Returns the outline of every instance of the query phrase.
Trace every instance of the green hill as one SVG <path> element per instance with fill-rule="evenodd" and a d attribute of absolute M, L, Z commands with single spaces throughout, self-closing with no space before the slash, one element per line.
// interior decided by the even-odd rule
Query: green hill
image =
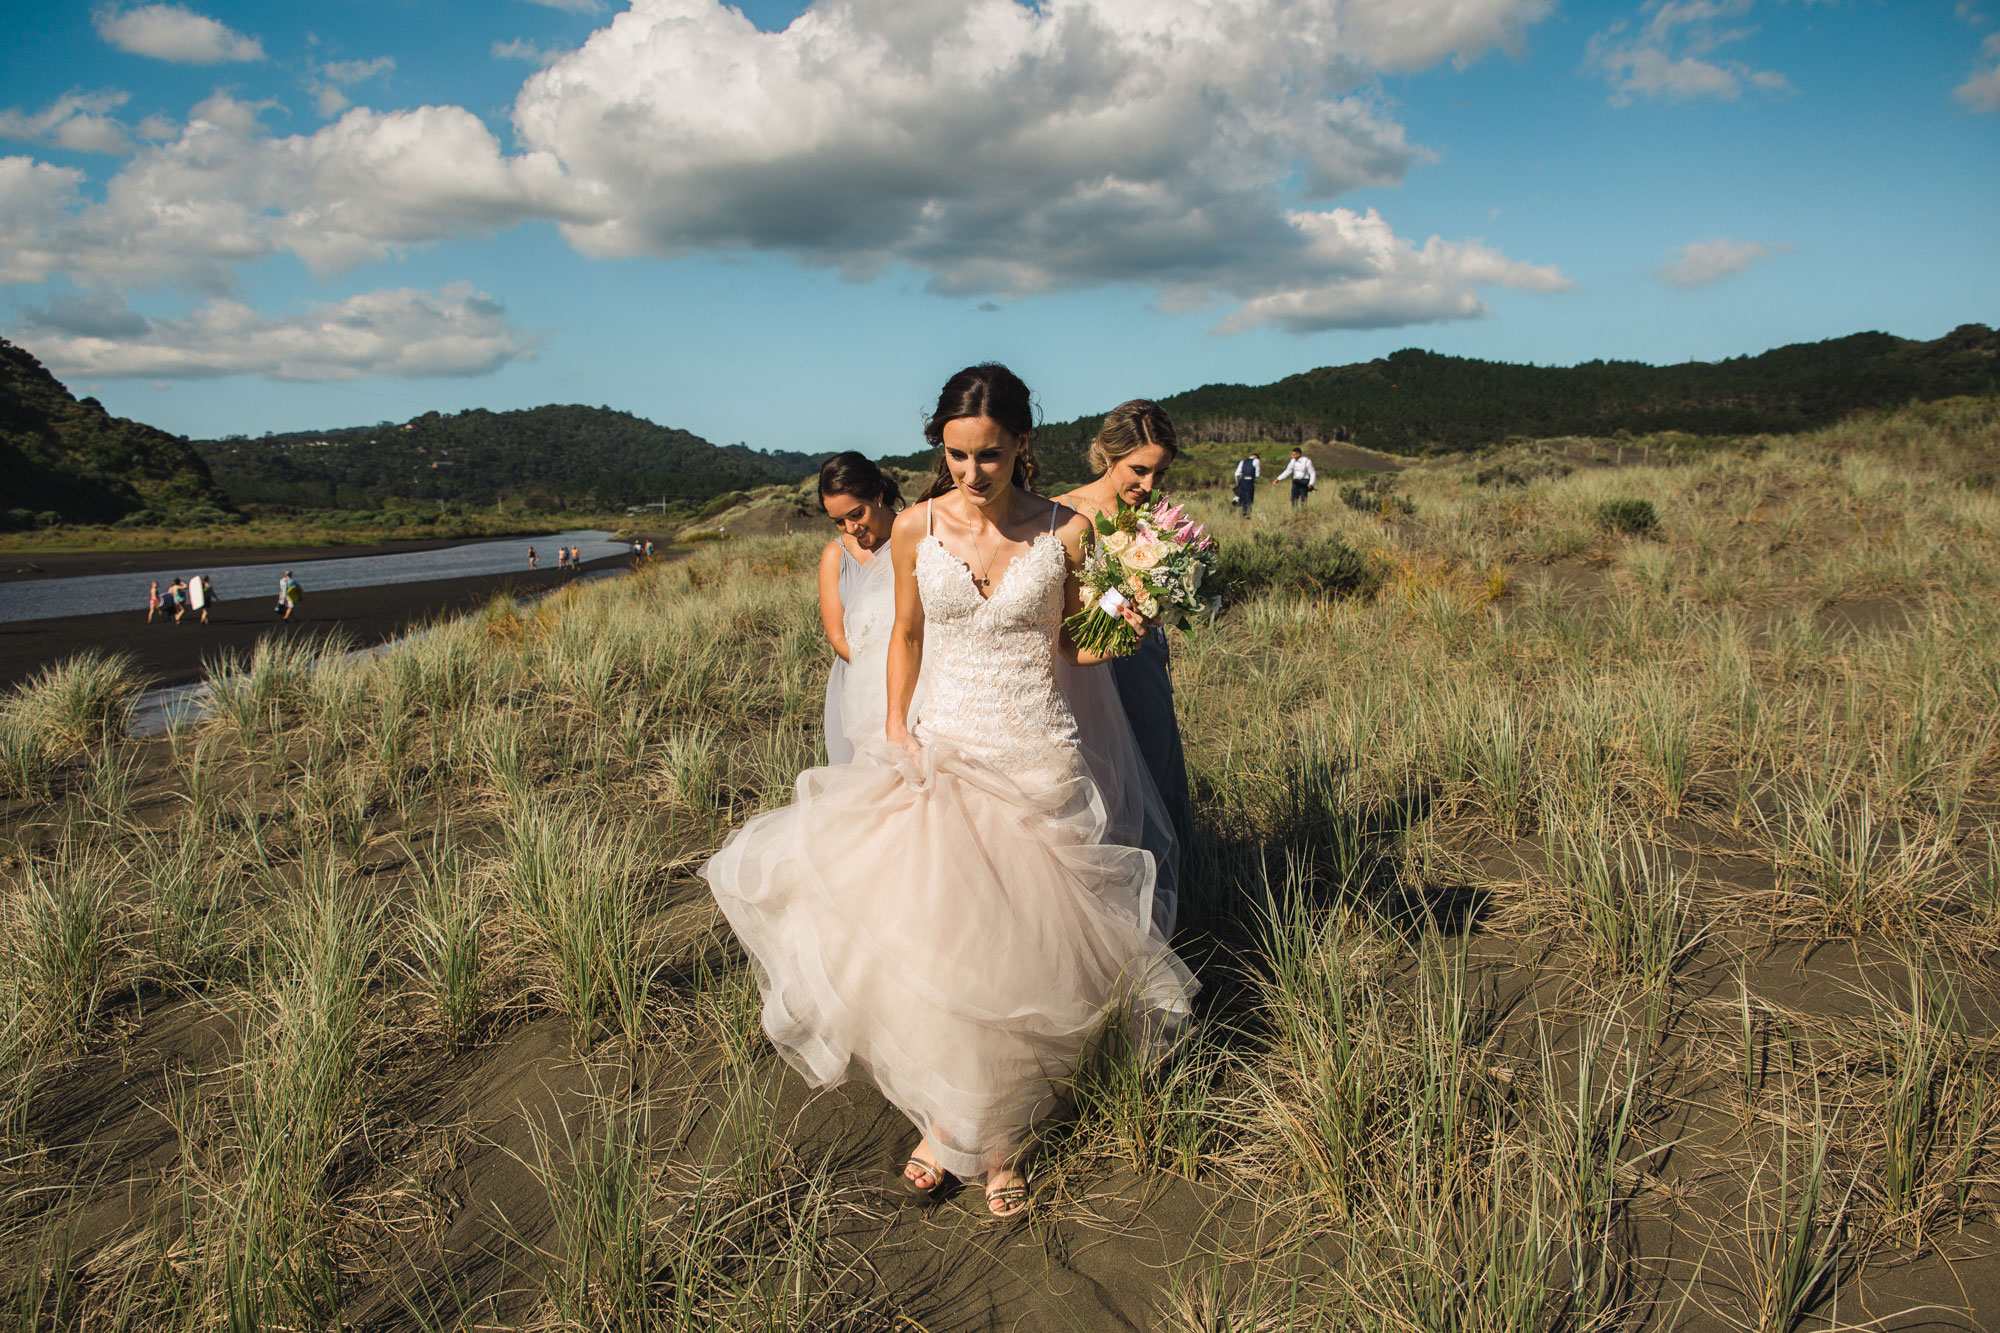
<path fill-rule="evenodd" d="M 577 405 L 555 405 L 497 413 L 478 408 L 455 414 L 426 413 L 407 422 L 195 442 L 220 483 L 238 503 L 301 508 L 372 509 L 391 499 L 491 505 L 502 496 L 532 508 L 554 510 L 611 509 L 661 499 L 698 503 L 727 492 L 782 481 L 794 481 L 818 467 L 818 456 L 715 445 L 687 431 L 664 427 L 621 410 Z"/>
<path fill-rule="evenodd" d="M 0 526 L 19 529 L 56 522 L 107 523 L 128 519 L 220 518 L 228 503 L 199 455 L 186 439 L 131 420 L 111 416 L 94 398 L 77 399 L 27 351 L 0 338 L 0 474 L 6 477 L 5 509 L 0 511 Z"/>
<path fill-rule="evenodd" d="M 1706 436 L 1791 433 L 1830 424 L 1859 410 L 2000 390 L 2000 332 L 1968 323 L 1935 341 L 1915 341 L 1880 333 L 1864 333 L 1719 361 L 1657 366 L 1636 362 L 1594 361 L 1570 367 L 1519 365 L 1405 350 L 1368 363 L 1316 369 L 1266 385 L 1212 384 L 1161 400 L 1186 440 L 1211 441 L 1337 439 L 1404 457 L 1465 450 L 1514 438 L 1676 431 Z M 1037 434 L 1037 452 L 1046 473 L 1058 481 L 1086 477 L 1083 453 L 1103 414 L 1045 425 Z M 898 462 L 923 467 L 922 454 Z"/>

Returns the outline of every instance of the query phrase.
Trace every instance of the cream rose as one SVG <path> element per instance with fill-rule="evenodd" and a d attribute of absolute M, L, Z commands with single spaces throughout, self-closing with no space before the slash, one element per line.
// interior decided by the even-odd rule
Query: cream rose
<path fill-rule="evenodd" d="M 1102 538 L 1103 545 L 1106 550 L 1115 555 L 1123 554 L 1132 542 L 1132 535 L 1121 530 L 1116 530 Z"/>
<path fill-rule="evenodd" d="M 1162 550 L 1159 543 L 1152 541 L 1134 543 L 1121 554 L 1121 560 L 1129 568 L 1139 570 L 1150 570 L 1158 565 L 1162 556 Z"/>
<path fill-rule="evenodd" d="M 1148 619 L 1157 618 L 1160 609 L 1156 598 L 1148 595 L 1139 599 L 1136 606 L 1141 616 Z"/>

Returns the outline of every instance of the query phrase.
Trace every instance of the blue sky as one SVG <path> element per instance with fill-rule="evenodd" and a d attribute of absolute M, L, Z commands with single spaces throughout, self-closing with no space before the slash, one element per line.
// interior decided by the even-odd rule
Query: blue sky
<path fill-rule="evenodd" d="M 2000 0 L 1229 0 L 867 1 L 722 7 L 704 0 L 426 0 L 270 6 L 217 3 L 11 6 L 0 64 L 0 330 L 115 411 L 198 437 L 399 419 L 424 410 L 600 402 L 755 447 L 906 452 L 936 385 L 967 361 L 1000 357 L 1023 373 L 1055 420 L 1213 381 L 1259 382 L 1412 346 L 1513 361 L 1715 358 L 1874 328 L 1922 338 L 2000 316 Z"/>

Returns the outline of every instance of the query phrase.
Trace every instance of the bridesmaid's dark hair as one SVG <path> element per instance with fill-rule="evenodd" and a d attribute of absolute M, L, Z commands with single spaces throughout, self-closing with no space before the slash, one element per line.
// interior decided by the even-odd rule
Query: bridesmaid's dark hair
<path fill-rule="evenodd" d="M 872 460 L 854 450 L 833 455 L 821 466 L 818 479 L 818 495 L 822 501 L 833 495 L 849 495 L 885 505 L 894 512 L 905 505 L 898 483 Z"/>
<path fill-rule="evenodd" d="M 984 363 L 962 369 L 947 381 L 925 426 L 925 437 L 938 452 L 931 481 L 918 499 L 927 501 L 953 489 L 954 484 L 942 451 L 944 426 L 955 419 L 989 418 L 1020 439 L 1021 446 L 1013 467 L 1012 484 L 1025 491 L 1034 491 L 1038 470 L 1029 441 L 1036 423 L 1031 393 L 1023 381 L 1003 364 Z"/>

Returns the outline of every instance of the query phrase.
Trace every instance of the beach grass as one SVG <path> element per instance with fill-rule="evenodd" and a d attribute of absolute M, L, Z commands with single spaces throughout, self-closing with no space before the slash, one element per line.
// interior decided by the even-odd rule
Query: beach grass
<path fill-rule="evenodd" d="M 211 666 L 212 714 L 149 742 L 122 739 L 139 680 L 115 657 L 58 663 L 0 702 L 0 1327 L 879 1330 L 968 1326 L 1429 1330 L 1788 1329 L 1971 1320 L 2000 1300 L 2000 991 L 2000 506 L 1990 489 L 2000 404 L 1961 399 L 1698 452 L 1557 442 L 1412 464 L 1358 508 L 1322 492 L 1298 515 L 1265 497 L 1248 524 L 1214 491 L 1183 496 L 1224 541 L 1223 605 L 1175 640 L 1174 672 L 1198 820 L 1177 944 L 1204 984 L 1195 1023 L 1157 1065 L 1107 1030 L 1040 1142 L 1031 1223 L 997 1235 L 981 1223 L 978 1187 L 922 1213 L 881 1192 L 915 1138 L 866 1086 L 813 1094 L 760 1035 L 757 982 L 694 872 L 726 835 L 816 761 L 824 671 L 808 537 L 708 542 L 676 562 L 436 625 L 368 659 L 274 640 Z"/>

